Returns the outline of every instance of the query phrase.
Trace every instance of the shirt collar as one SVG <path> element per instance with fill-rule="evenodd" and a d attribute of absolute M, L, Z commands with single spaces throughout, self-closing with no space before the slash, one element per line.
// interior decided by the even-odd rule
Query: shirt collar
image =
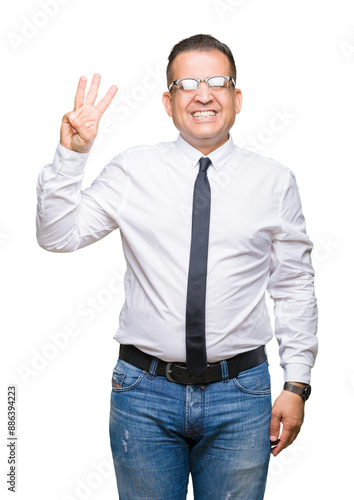
<path fill-rule="evenodd" d="M 180 133 L 175 143 L 177 150 L 180 155 L 191 168 L 195 168 L 198 164 L 199 160 L 202 156 L 207 156 L 202 154 L 199 150 L 195 148 L 182 138 Z M 228 141 L 218 148 L 207 155 L 210 159 L 214 167 L 217 171 L 221 169 L 223 165 L 227 162 L 235 150 L 235 146 L 231 136 L 229 133 L 229 137 Z"/>

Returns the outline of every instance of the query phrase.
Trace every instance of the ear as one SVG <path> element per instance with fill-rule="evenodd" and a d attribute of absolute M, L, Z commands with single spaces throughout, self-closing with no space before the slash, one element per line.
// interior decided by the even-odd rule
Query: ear
<path fill-rule="evenodd" d="M 167 114 L 168 114 L 169 117 L 172 117 L 172 97 L 170 92 L 168 91 L 167 91 L 163 93 L 162 100 L 164 106 Z"/>
<path fill-rule="evenodd" d="M 236 88 L 234 91 L 234 95 L 235 103 L 236 114 L 238 114 L 241 110 L 242 105 L 243 97 L 241 90 Z"/>

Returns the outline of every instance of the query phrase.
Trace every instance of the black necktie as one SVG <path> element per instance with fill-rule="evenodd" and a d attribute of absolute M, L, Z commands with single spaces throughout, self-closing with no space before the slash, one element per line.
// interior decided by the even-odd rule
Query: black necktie
<path fill-rule="evenodd" d="M 210 210 L 210 187 L 207 175 L 207 170 L 211 162 L 210 158 L 202 157 L 199 162 L 199 170 L 194 187 L 192 221 L 192 232 L 190 258 L 187 294 L 186 321 L 186 357 L 187 369 L 196 376 L 200 376 L 207 367 L 207 359 L 205 337 L 205 310 L 207 265 L 209 232 Z"/>

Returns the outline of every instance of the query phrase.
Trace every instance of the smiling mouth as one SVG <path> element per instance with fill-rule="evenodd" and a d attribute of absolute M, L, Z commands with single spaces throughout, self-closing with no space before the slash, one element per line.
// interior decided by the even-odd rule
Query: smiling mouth
<path fill-rule="evenodd" d="M 209 117 L 217 115 L 215 111 L 197 111 L 193 113 L 192 116 L 196 118 L 203 117 Z"/>

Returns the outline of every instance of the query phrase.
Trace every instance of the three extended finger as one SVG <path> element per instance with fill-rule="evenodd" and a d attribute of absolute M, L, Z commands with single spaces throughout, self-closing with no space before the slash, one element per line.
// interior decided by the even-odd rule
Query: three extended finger
<path fill-rule="evenodd" d="M 114 97 L 118 90 L 118 86 L 112 85 L 114 86 L 111 86 L 107 93 L 95 107 L 99 112 L 101 116 L 102 115 L 112 101 Z"/>
<path fill-rule="evenodd" d="M 81 107 L 84 103 L 85 95 L 85 91 L 87 80 L 88 79 L 84 76 L 80 76 L 79 82 L 74 102 L 74 109 L 75 111 Z"/>

